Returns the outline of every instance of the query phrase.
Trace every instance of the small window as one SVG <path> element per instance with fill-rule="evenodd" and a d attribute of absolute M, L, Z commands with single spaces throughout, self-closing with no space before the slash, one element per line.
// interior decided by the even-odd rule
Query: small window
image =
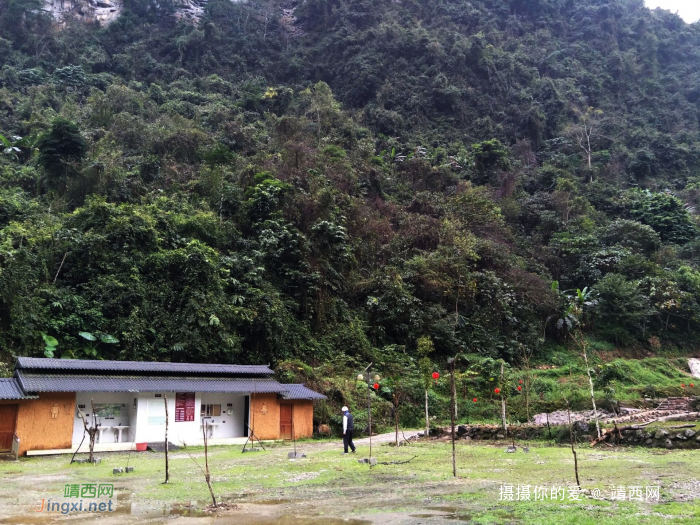
<path fill-rule="evenodd" d="M 221 404 L 201 404 L 201 416 L 204 417 L 221 416 Z"/>
<path fill-rule="evenodd" d="M 154 399 L 149 399 L 147 407 L 148 409 L 148 425 L 153 425 L 158 426 L 166 424 L 166 416 L 165 407 L 163 401 Z"/>

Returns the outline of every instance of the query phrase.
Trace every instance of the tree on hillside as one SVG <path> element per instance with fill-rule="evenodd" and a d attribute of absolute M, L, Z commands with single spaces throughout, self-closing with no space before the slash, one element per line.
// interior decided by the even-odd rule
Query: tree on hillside
<path fill-rule="evenodd" d="M 57 187 L 60 182 L 66 183 L 64 178 L 77 171 L 77 164 L 83 160 L 87 152 L 87 143 L 80 133 L 78 126 L 74 123 L 62 118 L 58 118 L 53 121 L 49 130 L 40 137 L 36 145 L 39 152 L 38 162 L 43 167 L 52 186 Z"/>
<path fill-rule="evenodd" d="M 472 153 L 474 161 L 474 166 L 478 175 L 477 182 L 482 183 L 489 181 L 492 175 L 497 169 L 506 170 L 510 168 L 510 163 L 508 159 L 509 153 L 508 149 L 497 139 L 493 139 L 477 143 L 472 145 Z"/>
<path fill-rule="evenodd" d="M 655 193 L 648 190 L 630 190 L 624 196 L 631 201 L 630 213 L 634 219 L 653 228 L 659 235 L 663 241 L 678 244 L 685 244 L 696 237 L 698 233 L 696 226 L 692 221 L 688 210 L 681 200 L 669 193 Z"/>
<path fill-rule="evenodd" d="M 565 135 L 573 139 L 580 150 L 587 165 L 589 176 L 589 182 L 593 182 L 593 168 L 592 161 L 596 146 L 596 139 L 607 138 L 601 132 L 603 110 L 588 107 L 585 112 L 576 109 L 577 122 L 571 123 L 565 130 Z"/>
<path fill-rule="evenodd" d="M 649 299 L 640 288 L 639 282 L 625 279 L 621 274 L 611 273 L 604 277 L 594 286 L 593 291 L 596 295 L 596 301 L 593 308 L 598 319 L 598 327 L 609 334 L 619 343 L 629 343 L 633 338 L 633 334 L 638 333 L 645 336 L 647 318 L 654 313 Z"/>

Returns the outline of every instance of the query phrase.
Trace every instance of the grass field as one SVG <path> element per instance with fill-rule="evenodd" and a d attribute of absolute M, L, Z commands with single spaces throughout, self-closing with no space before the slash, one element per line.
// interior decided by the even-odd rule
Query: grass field
<path fill-rule="evenodd" d="M 506 444 L 493 445 L 457 444 L 458 477 L 453 479 L 450 443 L 419 443 L 397 449 L 386 444 L 373 446 L 373 455 L 380 462 L 411 461 L 403 464 L 378 465 L 371 468 L 356 461 L 369 453 L 366 444 L 359 444 L 357 456 L 342 456 L 336 443 L 314 441 L 298 445 L 309 457 L 296 461 L 287 460 L 288 445 L 277 444 L 262 452 L 242 454 L 239 447 L 212 447 L 209 460 L 215 493 L 221 500 L 238 504 L 237 508 L 214 517 L 200 511 L 211 502 L 202 473 L 190 456 L 203 465 L 203 448 L 192 448 L 171 453 L 171 483 L 163 486 L 164 466 L 162 453 L 102 454 L 101 465 L 70 464 L 67 456 L 28 459 L 0 463 L 0 523 L 94 523 L 123 523 L 128 514 L 128 523 L 280 523 L 284 524 L 349 523 L 453 523 L 457 521 L 476 523 L 635 525 L 663 523 L 690 524 L 700 523 L 700 454 L 694 451 L 672 451 L 629 448 L 590 449 L 586 444 L 577 449 L 582 488 L 600 491 L 601 496 L 609 499 L 611 486 L 641 486 L 660 485 L 659 501 L 614 501 L 581 497 L 581 501 L 551 500 L 551 486 L 567 486 L 575 482 L 571 449 L 538 443 L 530 447 L 530 452 L 504 453 Z M 65 484 L 114 483 L 116 512 L 97 514 L 35 512 L 42 499 L 58 502 L 72 501 L 63 497 Z M 500 501 L 499 495 L 502 484 L 523 485 L 547 487 L 547 499 L 538 501 Z M 133 474 L 112 475 L 112 468 L 125 466 L 128 461 L 137 468 Z"/>

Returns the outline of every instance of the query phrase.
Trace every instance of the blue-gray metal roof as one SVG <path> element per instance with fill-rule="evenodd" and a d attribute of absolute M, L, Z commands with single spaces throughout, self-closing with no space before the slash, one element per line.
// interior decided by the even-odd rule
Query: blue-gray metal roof
<path fill-rule="evenodd" d="M 24 391 L 33 393 L 46 392 L 193 392 L 216 393 L 275 393 L 282 394 L 287 391 L 287 387 L 271 379 L 204 377 L 186 377 L 111 375 L 96 375 L 58 374 L 30 372 L 22 370 L 16 370 L 16 378 Z"/>
<path fill-rule="evenodd" d="M 46 358 L 17 357 L 16 369 L 99 372 L 142 373 L 166 373 L 207 374 L 236 375 L 273 375 L 272 369 L 264 365 L 237 365 L 215 364 L 178 363 L 164 362 L 128 361 L 93 360 L 58 359 Z"/>
<path fill-rule="evenodd" d="M 14 378 L 0 378 L 0 399 L 7 400 L 36 399 L 36 396 L 26 395 Z"/>
<path fill-rule="evenodd" d="M 284 384 L 286 391 L 282 395 L 283 399 L 294 400 L 315 400 L 326 399 L 326 396 L 310 389 L 303 384 Z"/>

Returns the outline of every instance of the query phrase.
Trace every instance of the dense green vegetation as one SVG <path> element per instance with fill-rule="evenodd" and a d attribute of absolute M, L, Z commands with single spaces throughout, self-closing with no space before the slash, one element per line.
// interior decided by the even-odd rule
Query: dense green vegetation
<path fill-rule="evenodd" d="M 4 154 L 0 156 L 0 350 L 5 361 L 12 355 L 43 355 L 49 336 L 56 356 L 231 362 L 278 363 L 291 359 L 350 368 L 370 361 L 417 370 L 417 339 L 427 335 L 435 346 L 429 358 L 438 363 L 458 352 L 519 365 L 522 355 L 543 360 L 568 339 L 572 290 L 589 288 L 582 323 L 595 340 L 637 349 L 692 348 L 700 341 L 700 244 L 696 211 L 700 197 L 700 29 L 665 11 L 648 11 L 641 0 L 344 0 L 308 0 L 295 9 L 296 23 L 283 19 L 279 2 L 211 0 L 199 26 L 178 22 L 170 3 L 129 0 L 121 17 L 107 27 L 72 21 L 59 28 L 47 19 L 38 0 L 0 0 L 0 125 Z M 95 344 L 79 334 L 85 332 L 119 343 Z"/>

